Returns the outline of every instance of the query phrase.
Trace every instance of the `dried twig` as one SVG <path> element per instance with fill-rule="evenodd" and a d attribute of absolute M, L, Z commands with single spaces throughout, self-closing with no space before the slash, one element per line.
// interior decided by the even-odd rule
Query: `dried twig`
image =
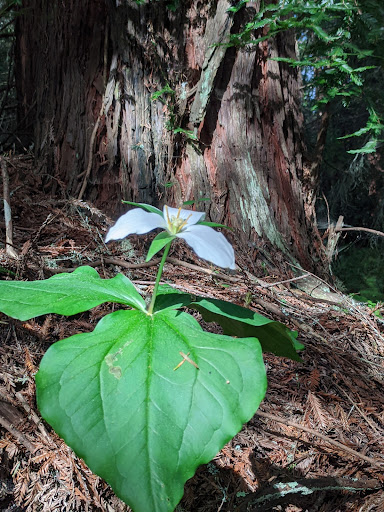
<path fill-rule="evenodd" d="M 336 226 L 335 231 L 335 232 L 348 231 L 362 231 L 366 232 L 382 237 L 384 237 L 384 233 L 380 231 L 368 228 L 360 227 L 355 227 L 337 228 Z"/>
<path fill-rule="evenodd" d="M 90 173 L 91 173 L 93 157 L 93 149 L 96 136 L 103 114 L 107 112 L 107 106 L 112 100 L 114 92 L 115 82 L 115 75 L 117 64 L 117 60 L 115 56 L 112 60 L 110 76 L 110 81 L 107 86 L 106 80 L 107 72 L 108 44 L 108 16 L 105 29 L 104 46 L 104 86 L 105 92 L 103 96 L 99 113 L 92 132 L 89 144 L 88 159 L 87 167 L 84 173 L 81 173 L 78 177 L 84 174 L 83 182 L 77 199 L 81 200 L 85 191 Z"/>
<path fill-rule="evenodd" d="M 7 255 L 13 258 L 17 258 L 18 255 L 13 245 L 13 234 L 12 219 L 10 203 L 9 176 L 7 168 L 7 163 L 4 157 L 0 157 L 1 168 L 3 180 L 3 193 L 4 209 L 4 213 L 6 232 L 6 251 Z"/>
<path fill-rule="evenodd" d="M 280 284 L 284 284 L 296 281 L 309 277 L 311 275 L 308 273 L 292 278 L 272 283 L 262 284 L 258 285 L 263 288 L 268 288 L 280 285 Z"/>
<path fill-rule="evenodd" d="M 350 401 L 353 406 L 370 426 L 375 433 L 382 436 L 382 432 L 379 431 L 377 427 L 357 404 L 349 395 L 344 389 L 335 382 L 334 384 L 341 393 Z"/>
<path fill-rule="evenodd" d="M 202 268 L 201 266 L 194 265 L 172 257 L 168 257 L 166 261 L 175 265 L 179 265 L 187 268 L 193 270 L 205 273 L 214 277 L 222 279 L 230 282 L 237 283 L 242 280 L 240 278 L 228 276 L 222 273 L 218 272 L 214 270 Z"/>
<path fill-rule="evenodd" d="M 117 258 L 104 258 L 101 260 L 96 260 L 92 262 L 87 262 L 87 266 L 96 267 L 100 266 L 104 264 L 108 264 L 120 266 L 124 268 L 130 269 L 147 268 L 155 265 L 161 262 L 161 258 L 155 258 L 148 262 L 136 263 L 130 263 L 124 260 Z M 65 268 L 48 269 L 53 273 L 70 272 L 74 271 L 78 267 L 69 267 Z"/>
<path fill-rule="evenodd" d="M 148 262 L 136 263 L 130 263 L 122 259 L 116 258 L 111 258 L 107 257 L 102 259 L 87 263 L 88 266 L 96 267 L 105 264 L 110 264 L 120 266 L 129 269 L 146 268 L 157 265 L 161 260 L 161 258 L 155 258 Z M 172 257 L 168 257 L 166 262 L 176 265 L 182 266 L 189 269 L 205 273 L 214 277 L 231 282 L 238 283 L 242 279 L 225 275 L 225 274 L 209 269 L 202 268 L 201 266 L 194 265 Z M 49 269 L 54 273 L 75 271 L 75 268 L 67 268 Z"/>
<path fill-rule="evenodd" d="M 35 411 L 31 408 L 22 393 L 18 392 L 17 391 L 16 396 L 17 398 L 24 409 L 40 431 L 41 433 L 48 442 L 50 444 L 52 444 L 52 440 L 44 426 L 41 418 L 39 418 Z"/>
<path fill-rule="evenodd" d="M 34 453 L 35 449 L 34 445 L 27 439 L 25 435 L 15 428 L 7 419 L 0 415 L 0 425 L 6 429 L 18 442 L 26 448 L 29 452 Z"/>

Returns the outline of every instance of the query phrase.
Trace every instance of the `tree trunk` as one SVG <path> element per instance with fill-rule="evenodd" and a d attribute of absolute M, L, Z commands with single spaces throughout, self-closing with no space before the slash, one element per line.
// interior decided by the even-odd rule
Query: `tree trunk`
<path fill-rule="evenodd" d="M 61 2 L 44 0 L 24 0 L 25 14 L 19 18 L 17 27 L 18 87 L 22 118 L 33 106 L 35 151 L 39 169 L 47 175 L 46 186 L 75 197 L 83 197 L 111 213 L 121 212 L 120 199 L 157 204 L 164 203 L 179 205 L 186 201 L 211 199 L 197 203 L 197 209 L 205 209 L 210 219 L 234 227 L 244 247 L 258 246 L 259 241 L 267 242 L 311 271 L 322 256 L 322 243 L 313 226 L 313 204 L 306 201 L 301 180 L 303 171 L 301 134 L 300 79 L 297 71 L 269 58 L 295 55 L 295 37 L 290 33 L 252 48 L 242 49 L 224 46 L 231 32 L 237 32 L 246 18 L 252 17 L 260 2 L 250 2 L 234 16 L 226 11 L 232 4 L 227 0 L 169 2 L 164 1 L 148 2 L 141 6 L 130 0 L 65 0 Z"/>

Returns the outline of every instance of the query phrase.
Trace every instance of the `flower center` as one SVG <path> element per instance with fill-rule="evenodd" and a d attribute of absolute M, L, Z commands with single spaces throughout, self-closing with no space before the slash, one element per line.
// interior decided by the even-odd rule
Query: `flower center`
<path fill-rule="evenodd" d="M 169 207 L 165 206 L 168 228 L 167 228 L 170 234 L 175 235 L 183 230 L 184 228 L 187 224 L 189 219 L 192 215 L 192 214 L 187 217 L 186 219 L 181 217 L 180 216 L 181 208 L 178 209 L 178 212 L 176 216 L 172 215 L 172 216 L 169 215 L 168 208 Z"/>

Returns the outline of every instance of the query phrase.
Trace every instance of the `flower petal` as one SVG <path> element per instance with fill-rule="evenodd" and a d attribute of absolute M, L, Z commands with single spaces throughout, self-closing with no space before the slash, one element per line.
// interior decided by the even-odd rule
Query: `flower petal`
<path fill-rule="evenodd" d="M 218 266 L 225 268 L 235 269 L 235 258 L 233 248 L 222 233 L 216 231 L 210 227 L 202 225 L 192 225 L 185 230 L 175 235 L 185 240 L 200 258 L 204 259 L 213 263 Z"/>
<path fill-rule="evenodd" d="M 111 240 L 115 240 L 124 238 L 129 235 L 134 234 L 143 234 L 152 231 L 153 229 L 166 227 L 166 223 L 160 214 L 147 212 L 140 208 L 137 208 L 129 211 L 120 217 L 117 221 L 114 226 L 111 227 L 107 234 L 105 241 L 106 243 Z"/>
<path fill-rule="evenodd" d="M 163 210 L 164 218 L 167 222 L 168 219 L 167 214 L 167 209 L 168 211 L 169 218 L 180 216 L 178 217 L 184 219 L 190 218 L 187 223 L 187 226 L 194 225 L 205 217 L 205 212 L 197 212 L 189 210 L 180 209 L 167 206 L 168 207 L 164 206 Z"/>

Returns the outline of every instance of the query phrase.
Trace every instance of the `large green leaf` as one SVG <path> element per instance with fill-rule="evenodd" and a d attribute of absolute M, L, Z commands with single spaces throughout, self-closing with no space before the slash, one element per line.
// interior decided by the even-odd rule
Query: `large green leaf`
<path fill-rule="evenodd" d="M 43 416 L 95 473 L 105 479 L 119 496 L 137 512 L 172 512 L 182 496 L 185 481 L 191 477 L 199 465 L 210 461 L 223 446 L 234 436 L 256 411 L 266 391 L 266 376 L 259 343 L 256 338 L 237 339 L 205 332 L 193 317 L 183 312 L 171 310 L 161 311 L 151 316 L 136 310 L 120 310 L 103 318 L 92 333 L 79 334 L 51 346 L 44 357 L 36 377 L 38 405 Z"/>
<path fill-rule="evenodd" d="M 208 322 L 217 322 L 222 326 L 225 334 L 240 337 L 257 337 L 262 347 L 263 351 L 272 353 L 278 356 L 285 357 L 298 361 L 302 361 L 296 351 L 305 347 L 296 340 L 297 332 L 289 330 L 284 324 L 269 319 L 249 309 L 221 300 L 200 298 L 188 306 L 197 310 L 202 314 L 204 320 Z"/>
<path fill-rule="evenodd" d="M 114 302 L 128 305 L 134 308 L 145 311 L 145 302 L 129 279 L 120 274 L 111 279 L 102 279 L 93 267 L 86 266 L 77 268 L 73 273 L 66 273 L 58 274 L 46 280 L 36 281 L 0 281 L 0 310 L 9 316 L 22 320 L 26 320 L 43 314 L 54 313 L 65 315 L 73 315 L 87 310 L 105 302 Z"/>
<path fill-rule="evenodd" d="M 155 313 L 161 310 L 170 309 L 179 309 L 188 306 L 192 301 L 195 297 L 190 294 L 183 292 L 178 289 L 171 286 L 167 284 L 160 284 L 158 288 L 154 309 Z"/>
<path fill-rule="evenodd" d="M 150 261 L 155 254 L 156 254 L 162 249 L 169 243 L 176 238 L 174 235 L 170 235 L 167 231 L 164 231 L 160 233 L 153 239 L 146 258 L 146 262 Z"/>
<path fill-rule="evenodd" d="M 139 203 L 128 201 L 123 200 L 122 203 L 131 205 L 139 207 L 147 211 L 152 213 L 156 213 L 163 217 L 163 212 L 157 208 L 153 206 L 143 203 Z"/>

